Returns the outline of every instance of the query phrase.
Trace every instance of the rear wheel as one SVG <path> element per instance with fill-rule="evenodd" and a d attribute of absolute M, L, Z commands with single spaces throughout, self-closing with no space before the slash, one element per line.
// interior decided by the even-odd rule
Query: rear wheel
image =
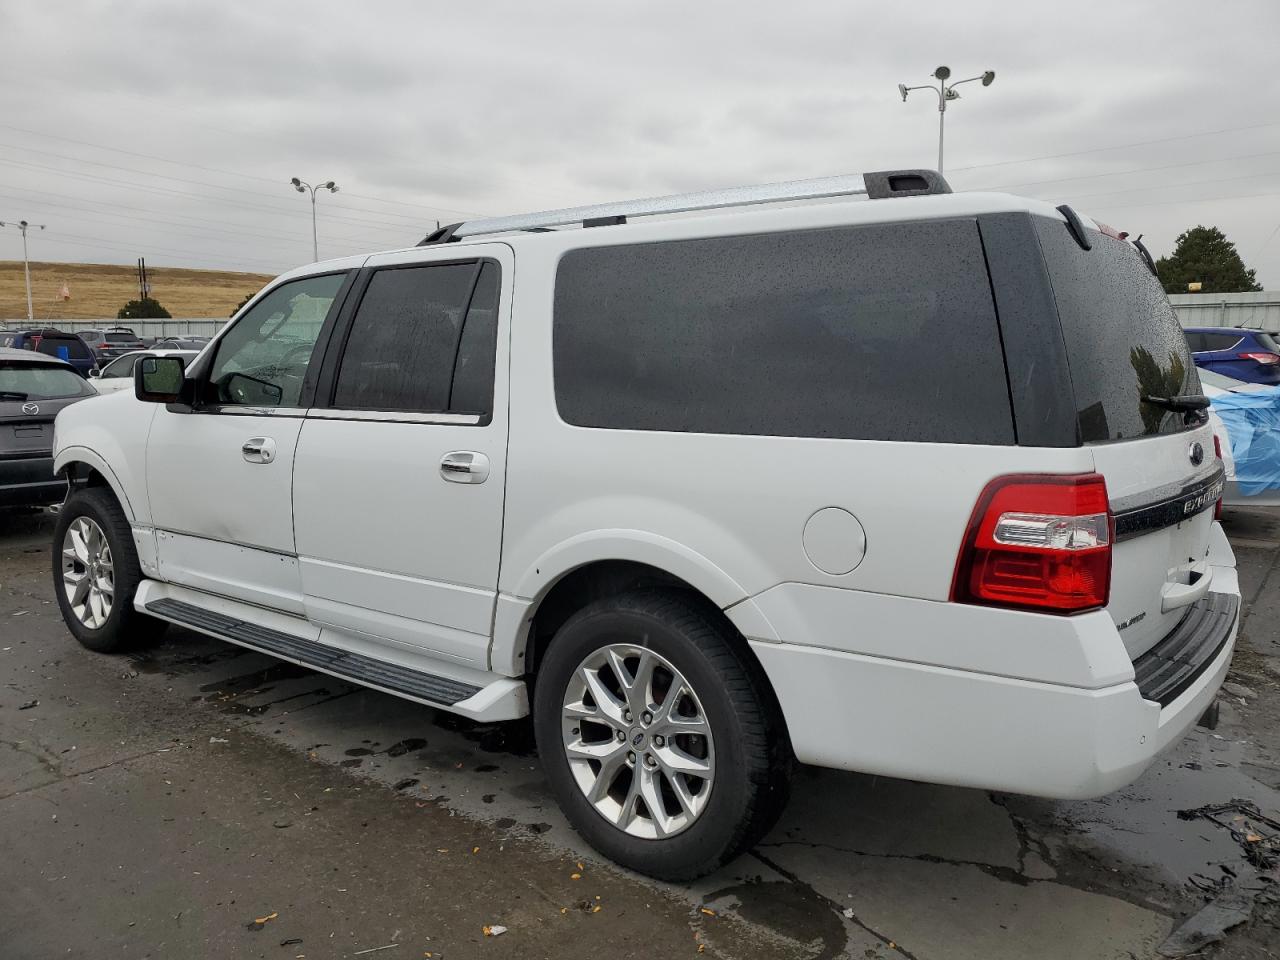
<path fill-rule="evenodd" d="M 61 508 L 55 528 L 52 559 L 54 587 L 60 609 L 68 628 L 85 647 L 100 652 L 112 652 L 127 645 L 142 644 L 158 638 L 167 624 L 137 612 L 133 607 L 134 594 L 142 578 L 129 524 L 113 494 L 101 487 L 91 487 L 75 491 Z"/>
<path fill-rule="evenodd" d="M 757 666 L 743 653 L 740 640 L 717 612 L 680 592 L 648 590 L 600 600 L 576 613 L 557 633 L 537 677 L 534 710 L 539 751 L 553 789 L 574 827 L 597 849 L 622 865 L 665 880 L 686 880 L 714 870 L 753 843 L 776 821 L 788 794 L 791 760 L 777 708 Z"/>

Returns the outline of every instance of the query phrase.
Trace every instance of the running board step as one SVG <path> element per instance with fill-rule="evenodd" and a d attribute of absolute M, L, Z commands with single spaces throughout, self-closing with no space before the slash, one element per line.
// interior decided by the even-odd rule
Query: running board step
<path fill-rule="evenodd" d="M 145 603 L 145 609 L 167 620 L 175 621 L 262 651 L 322 669 L 336 675 L 451 707 L 479 693 L 483 688 L 466 683 L 413 670 L 360 654 L 346 651 L 291 635 L 170 598 L 161 598 Z"/>

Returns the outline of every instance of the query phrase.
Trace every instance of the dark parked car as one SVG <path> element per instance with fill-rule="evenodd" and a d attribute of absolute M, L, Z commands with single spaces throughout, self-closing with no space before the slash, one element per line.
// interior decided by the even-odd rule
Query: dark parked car
<path fill-rule="evenodd" d="M 80 337 L 92 351 L 100 366 L 119 356 L 144 348 L 145 344 L 132 329 L 125 327 L 112 327 L 104 329 L 90 329 L 78 331 Z"/>
<path fill-rule="evenodd" d="M 32 351 L 65 360 L 83 377 L 87 377 L 90 371 L 98 364 L 93 352 L 80 337 L 75 334 L 52 328 L 37 329 L 0 332 L 0 348 L 4 347 Z"/>
<path fill-rule="evenodd" d="M 211 338 L 203 336 L 171 336 L 155 340 L 151 345 L 151 348 L 169 350 L 192 350 L 199 351 L 210 342 Z"/>
<path fill-rule="evenodd" d="M 1280 385 L 1280 344 L 1275 336 L 1261 331 L 1235 328 L 1187 328 L 1185 332 L 1194 361 L 1200 367 L 1241 381 L 1270 385 Z"/>
<path fill-rule="evenodd" d="M 31 350 L 0 347 L 0 505 L 40 505 L 61 502 L 68 488 L 65 481 L 54 477 L 52 452 L 54 422 L 57 412 L 69 405 L 97 394 L 69 363 Z"/>

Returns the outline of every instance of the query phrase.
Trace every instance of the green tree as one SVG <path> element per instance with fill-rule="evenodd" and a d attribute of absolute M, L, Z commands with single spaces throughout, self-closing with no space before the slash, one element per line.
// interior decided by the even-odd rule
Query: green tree
<path fill-rule="evenodd" d="M 1160 258 L 1156 263 L 1159 278 L 1167 293 L 1186 293 L 1188 283 L 1201 282 L 1201 292 L 1210 293 L 1248 292 L 1262 290 L 1256 280 L 1255 271 L 1246 267 L 1236 248 L 1217 227 L 1197 226 L 1179 235 L 1171 256 Z"/>
<path fill-rule="evenodd" d="M 253 297 L 255 294 L 251 293 L 245 295 L 241 302 L 237 305 L 229 315 L 230 317 L 234 317 Z"/>
<path fill-rule="evenodd" d="M 164 319 L 171 318 L 171 313 L 155 299 L 148 297 L 140 300 L 136 299 L 128 301 L 118 312 L 117 319 Z"/>

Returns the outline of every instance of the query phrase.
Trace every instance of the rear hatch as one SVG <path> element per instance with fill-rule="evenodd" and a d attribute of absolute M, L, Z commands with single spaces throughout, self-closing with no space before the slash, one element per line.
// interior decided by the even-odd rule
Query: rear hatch
<path fill-rule="evenodd" d="M 67 366 L 50 362 L 0 359 L 0 459 L 22 459 L 51 456 L 56 413 L 68 405 L 96 394 L 75 370 Z"/>
<path fill-rule="evenodd" d="M 144 345 L 138 337 L 131 333 L 119 333 L 107 332 L 96 348 L 101 359 L 114 358 L 135 351 L 144 349 Z"/>
<path fill-rule="evenodd" d="M 1091 249 L 1083 249 L 1061 221 L 1035 218 L 1061 321 L 1081 439 L 1092 451 L 1096 471 L 1104 477 L 1116 525 L 1109 609 L 1131 658 L 1137 658 L 1173 630 L 1198 598 L 1213 587 L 1206 562 L 1216 503 L 1222 492 L 1222 466 L 1215 456 L 1212 430 L 1205 414 L 1174 409 L 1148 399 L 1196 396 L 1203 392 L 1181 327 L 1161 286 L 1138 251 L 1129 243 L 1088 228 Z"/>

